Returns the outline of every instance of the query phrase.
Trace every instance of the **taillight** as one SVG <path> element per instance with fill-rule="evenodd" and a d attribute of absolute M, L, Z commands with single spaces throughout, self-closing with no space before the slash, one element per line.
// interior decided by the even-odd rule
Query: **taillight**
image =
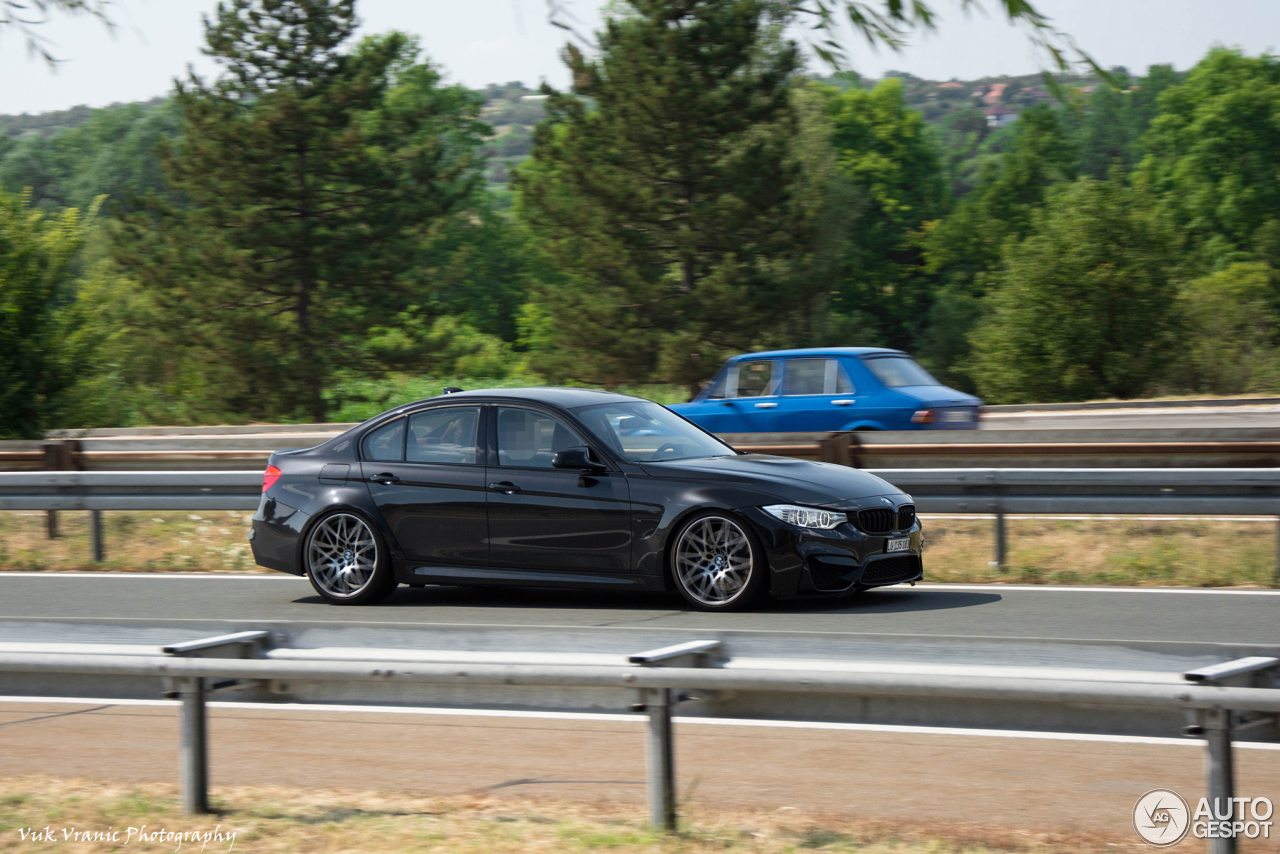
<path fill-rule="evenodd" d="M 911 422 L 919 424 L 928 424 L 937 422 L 937 413 L 929 409 L 923 409 L 914 413 L 911 418 Z"/>
<path fill-rule="evenodd" d="M 268 466 L 264 472 L 263 483 L 263 493 L 267 492 L 276 482 L 281 476 L 282 472 L 276 466 Z"/>

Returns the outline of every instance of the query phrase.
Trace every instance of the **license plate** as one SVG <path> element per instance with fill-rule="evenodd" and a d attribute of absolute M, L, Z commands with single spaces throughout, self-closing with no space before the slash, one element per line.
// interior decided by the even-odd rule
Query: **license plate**
<path fill-rule="evenodd" d="M 892 538 L 886 541 L 886 552 L 905 551 L 910 549 L 910 537 Z"/>
<path fill-rule="evenodd" d="M 971 420 L 971 416 L 968 410 L 944 410 L 941 414 L 941 421 L 950 423 L 963 422 Z"/>

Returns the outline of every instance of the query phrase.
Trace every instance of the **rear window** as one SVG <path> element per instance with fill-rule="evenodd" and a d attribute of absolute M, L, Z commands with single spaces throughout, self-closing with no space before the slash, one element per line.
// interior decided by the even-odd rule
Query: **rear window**
<path fill-rule="evenodd" d="M 908 356 L 890 356 L 864 359 L 864 363 L 874 376 L 886 387 L 891 388 L 913 386 L 935 386 L 941 384 Z"/>
<path fill-rule="evenodd" d="M 364 459 L 374 461 L 401 461 L 404 457 L 405 431 L 405 418 L 399 418 L 394 421 L 375 430 L 365 436 L 362 447 Z"/>

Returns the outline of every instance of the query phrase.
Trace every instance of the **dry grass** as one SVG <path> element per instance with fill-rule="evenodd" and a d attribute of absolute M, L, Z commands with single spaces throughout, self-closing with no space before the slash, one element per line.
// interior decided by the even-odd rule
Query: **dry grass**
<path fill-rule="evenodd" d="M 1141 586 L 1266 587 L 1274 584 L 1277 558 L 1276 523 L 1271 519 L 1235 521 L 1182 518 L 1167 521 L 1115 518 L 1075 520 L 1006 516 L 1007 563 L 997 568 L 989 564 L 993 557 L 994 525 L 990 519 L 926 518 L 926 578 L 934 581 Z"/>
<path fill-rule="evenodd" d="M 1005 567 L 989 567 L 993 548 L 993 524 L 989 519 L 926 518 L 926 578 L 935 581 L 1150 586 L 1272 586 L 1275 577 L 1276 526 L 1273 520 L 1227 521 L 1185 518 L 1168 521 L 1113 519 L 1066 520 L 1030 517 L 1007 517 L 1008 559 Z M 0 512 L 0 570 L 64 570 L 266 572 L 254 564 L 247 540 L 250 512 L 205 511 L 200 513 L 114 512 L 104 514 L 107 559 L 102 565 L 91 562 L 88 512 L 60 512 L 61 538 L 47 539 L 44 512 Z"/>
<path fill-rule="evenodd" d="M 981 827 L 904 827 L 790 811 L 712 811 L 692 807 L 678 834 L 666 837 L 647 828 L 641 807 L 475 796 L 430 799 L 385 792 L 304 791 L 272 787 L 218 788 L 214 800 L 214 816 L 182 816 L 175 786 L 122 784 L 48 778 L 0 778 L 0 851 L 49 850 L 49 845 L 22 840 L 21 829 L 49 827 L 69 850 L 197 851 L 202 842 L 138 842 L 136 835 L 126 844 L 129 828 L 186 832 L 236 834 L 233 848 L 226 839 L 206 842 L 205 851 L 282 852 L 473 852 L 481 854 L 599 851 L 677 854 L 730 851 L 770 854 L 816 850 L 833 854 L 985 854 L 1031 851 L 1055 854 L 1143 850 L 1136 838 L 1042 834 Z M 63 843 L 62 828 L 84 831 L 120 830 L 120 842 Z"/>
<path fill-rule="evenodd" d="M 100 564 L 92 562 L 90 539 L 90 513 L 65 511 L 58 513 L 60 536 L 52 541 L 47 536 L 45 512 L 0 512 L 0 570 L 45 570 L 267 572 L 254 564 L 247 537 L 251 522 L 252 512 L 220 511 L 180 512 L 104 512 L 103 520 L 106 561 Z"/>

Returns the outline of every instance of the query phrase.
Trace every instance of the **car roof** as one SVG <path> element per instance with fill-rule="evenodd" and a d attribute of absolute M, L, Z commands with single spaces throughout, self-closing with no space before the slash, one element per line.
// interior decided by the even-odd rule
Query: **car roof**
<path fill-rule="evenodd" d="M 643 400 L 643 398 L 599 390 L 569 387 L 524 387 L 468 390 L 426 399 L 402 405 L 396 409 L 432 402 L 439 402 L 444 399 L 452 400 L 477 398 L 492 399 L 504 399 L 519 402 L 542 402 L 568 409 L 611 402 Z"/>
<path fill-rule="evenodd" d="M 738 355 L 729 359 L 730 362 L 760 358 L 776 358 L 802 356 L 856 356 L 879 355 L 908 355 L 903 351 L 894 349 L 874 347 L 829 347 L 825 348 L 813 348 L 793 349 L 759 352 Z"/>

